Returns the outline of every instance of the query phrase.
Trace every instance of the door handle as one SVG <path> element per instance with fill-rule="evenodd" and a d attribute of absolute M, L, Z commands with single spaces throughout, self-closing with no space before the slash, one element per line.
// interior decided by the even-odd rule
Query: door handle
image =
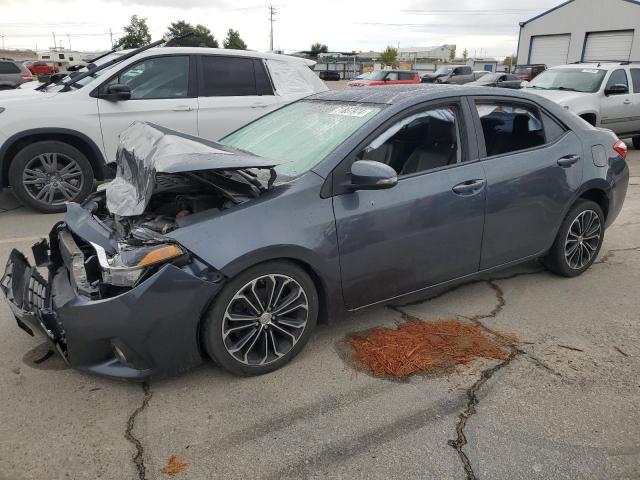
<path fill-rule="evenodd" d="M 486 182 L 484 179 L 475 179 L 473 180 L 469 180 L 456 185 L 452 188 L 453 192 L 460 195 L 471 194 L 476 192 L 482 189 Z"/>
<path fill-rule="evenodd" d="M 194 109 L 190 106 L 186 105 L 181 105 L 173 108 L 173 111 L 177 112 L 184 111 L 191 111 Z"/>
<path fill-rule="evenodd" d="M 557 163 L 560 167 L 567 168 L 578 162 L 580 160 L 580 156 L 578 155 L 568 155 L 557 160 Z"/>
<path fill-rule="evenodd" d="M 263 103 L 257 103 L 252 105 L 251 104 L 251 108 L 264 108 L 268 106 L 267 104 Z"/>

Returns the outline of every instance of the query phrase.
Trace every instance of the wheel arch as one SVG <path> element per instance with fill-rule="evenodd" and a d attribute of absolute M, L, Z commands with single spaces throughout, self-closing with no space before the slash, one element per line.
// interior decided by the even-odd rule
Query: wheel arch
<path fill-rule="evenodd" d="M 79 150 L 86 156 L 92 167 L 96 180 L 104 180 L 110 177 L 112 173 L 106 165 L 105 159 L 103 153 L 93 140 L 83 133 L 69 129 L 59 128 L 37 128 L 23 131 L 10 137 L 0 148 L 0 188 L 9 186 L 9 181 L 8 174 L 11 163 L 20 150 L 32 143 L 40 141 L 60 141 L 71 145 Z"/>

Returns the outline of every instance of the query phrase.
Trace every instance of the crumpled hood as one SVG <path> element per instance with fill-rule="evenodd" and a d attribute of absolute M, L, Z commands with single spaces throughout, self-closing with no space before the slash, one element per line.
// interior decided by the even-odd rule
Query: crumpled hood
<path fill-rule="evenodd" d="M 34 88 L 16 88 L 18 89 L 0 90 L 0 106 L 5 107 L 12 104 L 20 104 L 24 102 L 32 102 L 36 100 L 38 101 L 51 98 L 58 95 L 60 92 L 45 92 L 39 91 Z"/>
<path fill-rule="evenodd" d="M 577 92 L 562 90 L 545 90 L 533 88 L 525 88 L 525 92 L 538 95 L 553 101 L 561 105 L 566 105 L 593 95 L 589 93 Z"/>
<path fill-rule="evenodd" d="M 121 134 L 116 161 L 117 171 L 115 179 L 106 187 L 107 208 L 112 214 L 123 216 L 135 216 L 143 213 L 156 187 L 156 173 L 184 173 L 211 170 L 235 170 L 252 168 L 269 169 L 282 163 L 267 159 L 220 144 L 177 132 L 154 124 L 143 122 L 135 122 Z"/>

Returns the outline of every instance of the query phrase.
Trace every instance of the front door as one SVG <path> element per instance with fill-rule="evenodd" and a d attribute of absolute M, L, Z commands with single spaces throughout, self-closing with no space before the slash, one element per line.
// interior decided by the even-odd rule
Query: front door
<path fill-rule="evenodd" d="M 543 253 L 551 246 L 568 204 L 574 196 L 582 181 L 583 155 L 582 144 L 573 132 L 567 131 L 538 108 L 530 104 L 488 100 L 475 103 L 482 127 L 487 157 L 483 162 L 487 180 L 487 203 L 481 269 L 487 269 Z"/>
<path fill-rule="evenodd" d="M 612 130 L 617 134 L 632 133 L 631 127 L 634 115 L 633 95 L 627 73 L 623 67 L 612 72 L 606 84 L 605 89 L 613 85 L 625 85 L 630 90 L 625 94 L 621 94 L 603 95 L 601 102 L 601 112 L 600 126 Z"/>
<path fill-rule="evenodd" d="M 197 101 L 190 85 L 190 57 L 185 55 L 165 56 L 147 58 L 125 68 L 99 88 L 102 93 L 109 85 L 120 84 L 128 85 L 131 90 L 131 99 L 122 101 L 109 101 L 101 98 L 97 100 L 104 145 L 107 162 L 115 160 L 120 134 L 132 123 L 137 120 L 149 122 L 184 133 L 197 135 Z"/>
<path fill-rule="evenodd" d="M 398 184 L 389 190 L 343 192 L 334 197 L 334 210 L 336 219 L 344 299 L 348 309 L 353 309 L 415 291 L 476 272 L 479 266 L 485 207 L 485 178 L 481 164 L 468 162 L 476 155 L 469 151 L 464 121 L 459 104 L 453 103 L 426 108 L 401 119 L 369 144 L 356 158 L 383 162 L 393 167 L 399 175 Z M 333 177 L 338 189 L 349 177 L 336 172 Z"/>

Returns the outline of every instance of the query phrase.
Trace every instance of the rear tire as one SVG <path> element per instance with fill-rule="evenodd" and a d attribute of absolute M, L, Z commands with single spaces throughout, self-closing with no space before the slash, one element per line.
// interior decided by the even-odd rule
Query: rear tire
<path fill-rule="evenodd" d="M 635 150 L 640 150 L 640 135 L 639 135 L 632 137 L 632 142 Z"/>
<path fill-rule="evenodd" d="M 603 243 L 605 230 L 605 218 L 601 207 L 595 202 L 588 200 L 579 200 L 570 210 L 561 225 L 553 245 L 548 253 L 542 260 L 545 267 L 554 273 L 566 277 L 575 277 L 581 274 L 591 266 L 597 257 Z"/>
<path fill-rule="evenodd" d="M 11 164 L 9 171 L 9 181 L 17 198 L 26 206 L 43 213 L 54 213 L 66 211 L 66 202 L 81 202 L 92 192 L 94 180 L 94 174 L 90 163 L 85 155 L 74 147 L 66 143 L 58 141 L 40 141 L 27 146 L 18 152 Z"/>
<path fill-rule="evenodd" d="M 309 275 L 301 268 L 292 262 L 279 260 L 264 263 L 250 268 L 229 281 L 217 297 L 204 318 L 202 329 L 202 341 L 209 356 L 219 365 L 231 373 L 241 376 L 251 376 L 264 374 L 282 367 L 297 355 L 306 344 L 317 322 L 319 302 L 315 286 Z"/>

